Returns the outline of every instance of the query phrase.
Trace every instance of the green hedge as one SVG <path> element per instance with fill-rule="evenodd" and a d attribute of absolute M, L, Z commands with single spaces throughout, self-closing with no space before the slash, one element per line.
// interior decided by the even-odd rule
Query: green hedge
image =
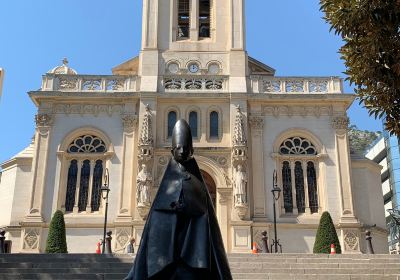
<path fill-rule="evenodd" d="M 331 244 L 335 244 L 336 253 L 341 255 L 341 248 L 339 240 L 337 234 L 336 230 L 329 212 L 324 212 L 321 217 L 319 225 L 317 232 L 313 250 L 313 253 L 329 254 L 331 249 L 330 250 Z"/>
<path fill-rule="evenodd" d="M 55 212 L 50 224 L 49 231 L 46 243 L 46 248 L 45 252 L 48 253 L 68 253 L 67 249 L 66 236 L 65 224 L 64 219 L 64 215 L 62 211 L 59 210 Z"/>

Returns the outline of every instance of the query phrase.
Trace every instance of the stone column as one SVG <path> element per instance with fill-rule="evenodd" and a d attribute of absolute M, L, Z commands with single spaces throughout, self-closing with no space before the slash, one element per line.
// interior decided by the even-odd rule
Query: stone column
<path fill-rule="evenodd" d="M 190 7 L 191 5 L 190 18 L 190 40 L 194 41 L 198 41 L 199 39 L 199 0 L 191 0 Z"/>
<path fill-rule="evenodd" d="M 341 216 L 340 223 L 359 223 L 355 217 L 352 194 L 351 168 L 350 163 L 350 155 L 348 138 L 347 131 L 349 120 L 347 116 L 339 116 L 332 119 L 332 126 L 335 130 L 335 134 L 336 150 L 337 157 L 338 179 L 341 197 Z"/>
<path fill-rule="evenodd" d="M 35 145 L 34 160 L 32 166 L 33 173 L 32 188 L 31 199 L 30 203 L 29 212 L 25 219 L 26 221 L 37 222 L 43 222 L 43 215 L 42 211 L 43 195 L 45 191 L 45 184 L 47 168 L 47 164 L 49 147 L 51 133 L 51 129 L 53 122 L 53 117 L 48 114 L 40 114 L 40 113 L 35 116 L 36 127 L 35 138 Z"/>
<path fill-rule="evenodd" d="M 264 187 L 265 180 L 264 176 L 265 172 L 264 167 L 264 152 L 263 134 L 264 120 L 262 116 L 250 116 L 249 122 L 251 129 L 251 149 L 252 157 L 251 155 L 252 177 L 253 200 L 254 202 L 254 217 L 266 217 L 266 202 L 265 185 Z"/>
<path fill-rule="evenodd" d="M 294 160 L 290 160 L 291 175 L 292 191 L 292 197 L 293 213 L 294 215 L 298 215 L 297 198 L 297 193 L 295 179 L 295 162 Z"/>
<path fill-rule="evenodd" d="M 132 193 L 135 188 L 134 185 L 135 180 L 134 176 L 135 172 L 134 173 L 135 157 L 134 153 L 135 143 L 135 133 L 137 125 L 137 116 L 134 114 L 125 114 L 121 116 L 122 120 L 123 134 L 123 147 L 122 170 L 122 181 L 120 193 L 119 204 L 119 209 L 117 219 L 118 221 L 122 221 L 130 222 L 132 219 L 132 199 L 133 195 Z"/>
<path fill-rule="evenodd" d="M 307 160 L 302 160 L 302 164 L 303 172 L 304 183 L 305 207 L 305 213 L 306 213 L 310 214 L 311 212 L 310 208 L 309 195 L 308 183 L 307 170 Z"/>
<path fill-rule="evenodd" d="M 93 179 L 94 169 L 96 164 L 96 160 L 92 159 L 91 161 L 90 159 L 90 175 L 89 180 L 88 193 L 86 209 L 86 212 L 89 213 L 93 210 L 91 208 L 93 185 Z"/>

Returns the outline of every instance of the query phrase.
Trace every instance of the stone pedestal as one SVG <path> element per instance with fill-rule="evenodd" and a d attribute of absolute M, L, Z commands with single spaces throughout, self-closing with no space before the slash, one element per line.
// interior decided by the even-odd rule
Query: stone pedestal
<path fill-rule="evenodd" d="M 251 234 L 251 226 L 252 222 L 250 220 L 249 222 L 241 221 L 242 222 L 238 222 L 232 223 L 232 245 L 231 252 L 234 253 L 249 253 L 251 250 L 252 235 Z"/>

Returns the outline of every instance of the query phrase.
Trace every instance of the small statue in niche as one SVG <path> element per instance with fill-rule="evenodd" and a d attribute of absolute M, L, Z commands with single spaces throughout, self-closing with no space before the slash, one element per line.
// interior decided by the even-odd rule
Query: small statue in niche
<path fill-rule="evenodd" d="M 247 194 L 246 190 L 247 182 L 248 181 L 246 172 L 243 170 L 243 166 L 239 163 L 235 172 L 234 180 L 234 184 L 235 188 L 234 191 L 235 199 L 235 203 L 236 205 L 240 205 L 247 204 Z"/>
<path fill-rule="evenodd" d="M 146 164 L 142 164 L 142 168 L 137 177 L 137 199 L 138 205 L 150 205 L 150 190 L 153 180 L 152 176 L 148 170 Z"/>

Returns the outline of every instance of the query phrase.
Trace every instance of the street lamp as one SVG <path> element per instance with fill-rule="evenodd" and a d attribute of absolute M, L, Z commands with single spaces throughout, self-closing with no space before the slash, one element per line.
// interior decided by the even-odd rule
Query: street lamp
<path fill-rule="evenodd" d="M 279 252 L 278 251 L 278 245 L 281 247 L 277 238 L 276 216 L 276 200 L 277 202 L 280 196 L 281 190 L 277 185 L 277 174 L 276 170 L 274 170 L 273 177 L 273 188 L 271 191 L 273 195 L 273 205 L 274 225 L 274 235 L 275 239 L 273 240 L 273 244 L 272 243 L 271 247 L 273 246 L 275 247 L 275 253 Z M 271 252 L 272 252 L 272 248 L 271 248 Z"/>
<path fill-rule="evenodd" d="M 107 168 L 106 167 L 104 174 L 104 184 L 101 188 L 101 190 L 102 198 L 106 201 L 105 210 L 104 230 L 103 235 L 102 248 L 102 252 L 104 255 L 105 249 L 106 231 L 107 223 L 108 205 L 108 196 L 110 191 L 109 186 L 109 173 Z"/>

